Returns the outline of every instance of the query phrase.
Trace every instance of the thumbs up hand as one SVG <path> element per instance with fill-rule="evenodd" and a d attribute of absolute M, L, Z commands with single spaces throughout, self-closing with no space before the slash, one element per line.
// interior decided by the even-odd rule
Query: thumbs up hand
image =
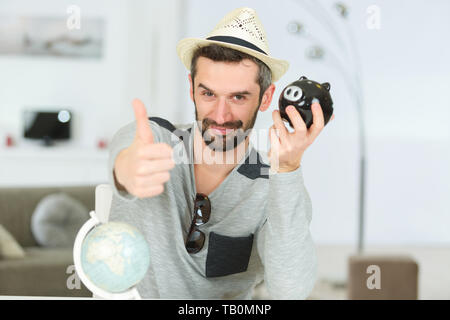
<path fill-rule="evenodd" d="M 133 106 L 136 122 L 136 133 L 135 138 L 130 146 L 119 153 L 116 159 L 114 167 L 115 182 L 118 189 L 124 189 L 129 193 L 139 198 L 152 197 L 161 194 L 164 190 L 164 183 L 170 179 L 170 170 L 175 167 L 175 162 L 173 158 L 173 150 L 171 146 L 165 143 L 154 143 L 154 139 L 144 104 L 136 98 L 133 102 Z"/>

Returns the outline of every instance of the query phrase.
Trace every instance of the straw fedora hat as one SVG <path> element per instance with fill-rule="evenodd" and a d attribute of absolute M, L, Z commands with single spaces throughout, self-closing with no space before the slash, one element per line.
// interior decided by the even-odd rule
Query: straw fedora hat
<path fill-rule="evenodd" d="M 255 11 L 251 8 L 243 7 L 234 10 L 226 15 L 204 39 L 198 38 L 188 38 L 180 40 L 177 46 L 177 53 L 185 67 L 190 71 L 193 52 L 198 48 L 212 44 L 216 44 L 234 49 L 248 54 L 257 58 L 266 64 L 272 72 L 272 81 L 274 82 L 280 79 L 283 74 L 287 71 L 289 64 L 287 61 L 278 59 L 271 57 L 264 28 Z"/>

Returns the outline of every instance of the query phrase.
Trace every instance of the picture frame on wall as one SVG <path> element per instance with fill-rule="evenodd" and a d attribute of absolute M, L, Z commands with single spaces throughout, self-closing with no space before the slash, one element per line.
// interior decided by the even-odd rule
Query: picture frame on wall
<path fill-rule="evenodd" d="M 59 17 L 3 17 L 0 17 L 0 55 L 50 56 L 55 57 L 78 58 L 87 58 L 100 59 L 103 55 L 103 50 L 105 23 L 103 19 L 99 18 L 83 18 L 82 22 L 77 27 L 71 28 L 67 17 L 63 16 Z"/>

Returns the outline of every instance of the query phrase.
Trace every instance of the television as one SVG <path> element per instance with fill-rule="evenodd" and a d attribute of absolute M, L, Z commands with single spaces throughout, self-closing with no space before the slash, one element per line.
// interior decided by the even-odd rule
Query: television
<path fill-rule="evenodd" d="M 44 111 L 24 110 L 24 137 L 30 139 L 35 139 L 42 140 L 45 146 L 52 145 L 55 140 L 69 140 L 71 136 L 71 123 L 72 115 L 70 111 L 65 109 L 53 111 Z"/>

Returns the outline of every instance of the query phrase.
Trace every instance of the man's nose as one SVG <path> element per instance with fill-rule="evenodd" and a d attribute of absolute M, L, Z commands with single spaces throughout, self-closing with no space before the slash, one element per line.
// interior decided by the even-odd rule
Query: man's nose
<path fill-rule="evenodd" d="M 222 97 L 218 99 L 218 100 L 214 110 L 213 119 L 218 125 L 222 124 L 228 121 L 232 121 L 232 119 L 231 110 L 229 105 L 227 102 L 225 97 Z"/>

